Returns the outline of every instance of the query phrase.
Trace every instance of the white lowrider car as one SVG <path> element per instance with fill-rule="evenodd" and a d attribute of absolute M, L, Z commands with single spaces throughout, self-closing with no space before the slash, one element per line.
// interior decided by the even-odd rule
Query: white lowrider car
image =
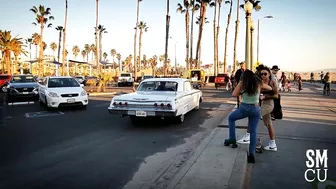
<path fill-rule="evenodd" d="M 83 84 L 79 84 L 75 78 L 68 76 L 53 76 L 51 77 L 47 77 L 42 80 L 39 85 L 39 98 L 40 102 L 45 104 L 49 108 L 55 108 L 67 106 L 80 106 L 86 108 L 89 102 L 87 92 L 83 88 Z"/>
<path fill-rule="evenodd" d="M 151 117 L 159 117 L 163 118 L 168 117 L 174 117 L 178 123 L 183 123 L 186 114 L 193 109 L 199 109 L 200 104 L 202 101 L 202 91 L 193 88 L 189 80 L 180 78 L 153 78 L 151 79 L 147 79 L 141 82 L 138 87 L 136 92 L 113 97 L 108 108 L 109 113 L 113 114 L 117 114 L 122 117 L 129 116 L 134 125 L 140 118 Z"/>

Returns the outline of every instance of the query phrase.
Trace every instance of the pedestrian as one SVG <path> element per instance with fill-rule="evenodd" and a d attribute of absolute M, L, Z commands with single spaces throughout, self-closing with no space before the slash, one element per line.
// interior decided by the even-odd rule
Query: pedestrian
<path fill-rule="evenodd" d="M 282 90 L 285 91 L 285 87 L 287 82 L 287 77 L 283 71 L 280 79 L 281 85 Z"/>
<path fill-rule="evenodd" d="M 229 131 L 229 138 L 224 141 L 224 145 L 227 146 L 231 145 L 233 149 L 237 147 L 236 138 L 236 128 L 235 121 L 248 117 L 249 121 L 250 139 L 249 151 L 247 157 L 248 163 L 255 163 L 255 153 L 257 138 L 256 134 L 259 121 L 260 117 L 261 110 L 259 104 L 259 98 L 261 90 L 272 90 L 271 86 L 265 85 L 256 74 L 249 70 L 245 70 L 240 81 L 231 95 L 237 97 L 241 95 L 242 104 L 233 112 L 229 115 L 228 119 Z"/>
<path fill-rule="evenodd" d="M 331 79 L 330 74 L 331 73 L 327 72 L 323 79 L 324 81 L 323 93 L 325 94 L 327 89 L 330 89 Z"/>
<path fill-rule="evenodd" d="M 298 90 L 301 91 L 302 89 L 302 79 L 300 74 L 298 74 L 297 78 L 298 86 Z"/>
<path fill-rule="evenodd" d="M 242 75 L 246 69 L 246 67 L 245 62 L 241 62 L 240 65 L 240 69 L 237 70 L 234 77 L 235 77 L 235 88 L 241 79 Z M 239 96 L 237 96 L 237 107 L 239 107 L 241 99 L 241 97 Z"/>
<path fill-rule="evenodd" d="M 323 83 L 324 74 L 323 71 L 321 71 L 320 76 L 320 82 Z"/>

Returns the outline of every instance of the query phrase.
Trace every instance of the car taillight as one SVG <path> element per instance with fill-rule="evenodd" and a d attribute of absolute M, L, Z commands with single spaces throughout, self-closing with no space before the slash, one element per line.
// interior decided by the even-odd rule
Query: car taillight
<path fill-rule="evenodd" d="M 119 105 L 122 105 L 122 102 L 119 102 Z"/>
<path fill-rule="evenodd" d="M 159 105 L 156 103 L 154 103 L 154 106 L 157 107 Z"/>
<path fill-rule="evenodd" d="M 116 105 L 118 104 L 115 102 L 113 102 L 114 107 Z"/>
<path fill-rule="evenodd" d="M 168 103 L 167 106 L 169 108 L 173 107 L 171 105 L 171 104 Z"/>
<path fill-rule="evenodd" d="M 162 102 L 160 106 L 163 107 L 164 107 L 164 104 Z"/>
<path fill-rule="evenodd" d="M 126 102 L 123 104 L 126 106 L 129 104 Z"/>

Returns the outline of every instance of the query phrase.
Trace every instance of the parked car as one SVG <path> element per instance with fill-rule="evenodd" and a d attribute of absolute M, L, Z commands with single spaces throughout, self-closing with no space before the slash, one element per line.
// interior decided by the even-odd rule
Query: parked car
<path fill-rule="evenodd" d="M 76 79 L 70 76 L 50 76 L 52 77 L 47 77 L 40 83 L 39 92 L 39 98 L 40 102 L 45 104 L 49 108 L 55 108 L 67 106 L 80 106 L 86 108 L 89 102 L 87 92 L 83 88 L 84 85 L 77 82 Z"/>
<path fill-rule="evenodd" d="M 3 93 L 7 92 L 7 85 L 8 85 L 11 78 L 11 75 L 4 74 L 0 74 L 0 84 L 1 92 L 5 92 Z"/>
<path fill-rule="evenodd" d="M 193 89 L 189 79 L 175 78 L 153 78 L 151 79 L 147 79 L 141 82 L 136 92 L 113 97 L 108 108 L 109 113 L 113 114 L 117 114 L 122 117 L 129 116 L 133 124 L 137 124 L 140 119 L 148 117 L 173 118 L 179 123 L 184 122 L 185 114 L 194 109 L 198 110 L 202 101 L 202 94 L 201 90 Z"/>
<path fill-rule="evenodd" d="M 118 87 L 125 86 L 132 86 L 134 83 L 134 79 L 132 75 L 132 73 L 121 73 L 119 78 L 118 79 Z"/>
<path fill-rule="evenodd" d="M 140 82 L 146 79 L 155 78 L 151 75 L 145 75 L 141 77 Z"/>
<path fill-rule="evenodd" d="M 73 78 L 77 79 L 77 80 L 80 84 L 84 84 L 83 83 L 85 79 L 85 77 L 83 76 L 76 76 Z"/>
<path fill-rule="evenodd" d="M 9 103 L 17 102 L 30 101 L 38 101 L 38 85 L 39 85 L 34 76 L 29 74 L 30 75 L 13 75 L 10 80 L 7 87 L 7 93 L 8 97 L 7 99 Z"/>
<path fill-rule="evenodd" d="M 226 86 L 226 85 L 229 81 L 230 79 L 228 75 L 229 74 L 218 74 L 215 78 L 215 88 L 217 89 L 222 86 Z"/>

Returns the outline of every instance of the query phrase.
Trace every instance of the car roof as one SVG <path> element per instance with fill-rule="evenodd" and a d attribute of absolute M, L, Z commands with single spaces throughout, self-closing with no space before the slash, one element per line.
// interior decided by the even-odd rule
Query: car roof
<path fill-rule="evenodd" d="M 30 76 L 34 77 L 34 75 L 30 74 L 16 74 L 12 76 L 17 76 L 15 77 L 20 76 Z"/>
<path fill-rule="evenodd" d="M 151 81 L 165 81 L 176 82 L 180 82 L 189 81 L 188 79 L 182 78 L 150 78 L 145 80 L 146 82 Z"/>
<path fill-rule="evenodd" d="M 54 78 L 74 78 L 71 76 L 50 76 L 48 77 L 53 79 Z"/>

